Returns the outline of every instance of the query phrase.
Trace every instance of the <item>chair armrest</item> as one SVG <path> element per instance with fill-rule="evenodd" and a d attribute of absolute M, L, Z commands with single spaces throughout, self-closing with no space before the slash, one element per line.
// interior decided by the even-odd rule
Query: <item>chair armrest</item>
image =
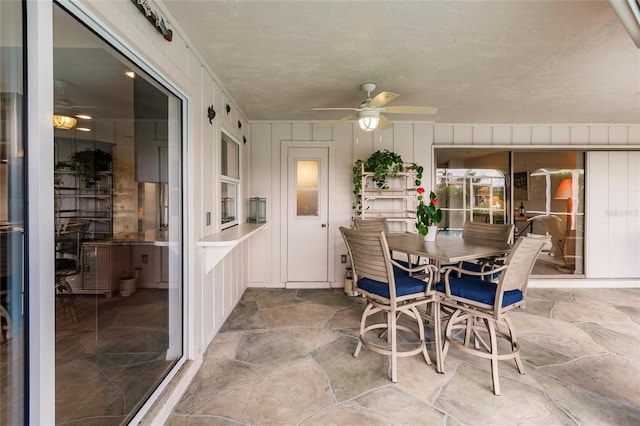
<path fill-rule="evenodd" d="M 419 272 L 423 271 L 429 267 L 429 264 L 425 264 L 417 265 L 414 267 L 407 267 L 399 263 L 393 259 L 391 259 L 391 261 L 392 265 L 407 272 L 412 273 Z"/>
<path fill-rule="evenodd" d="M 462 268 L 458 266 L 446 266 L 442 268 L 441 272 L 445 273 L 445 280 L 447 280 L 450 273 L 454 271 L 468 275 L 483 277 L 486 275 L 490 275 L 501 271 L 506 269 L 508 265 L 500 265 L 499 267 L 495 267 L 481 271 L 472 271 Z"/>
<path fill-rule="evenodd" d="M 507 269 L 508 265 L 503 265 L 478 272 L 474 271 L 470 271 L 456 266 L 449 266 L 443 267 L 441 271 L 444 275 L 445 292 L 447 297 L 451 297 L 450 280 L 450 274 L 453 272 L 458 272 L 459 277 L 462 272 L 466 275 L 481 277 L 483 280 L 486 275 L 490 275 Z"/>
<path fill-rule="evenodd" d="M 423 277 L 427 278 L 426 282 L 427 282 L 425 293 L 430 293 L 431 289 L 431 286 L 438 271 L 437 267 L 432 264 L 423 264 L 412 268 L 408 268 L 403 265 L 396 262 L 395 260 L 391 259 L 392 265 L 397 267 L 400 269 L 410 273 L 410 274 L 419 273 L 418 275 L 411 275 L 412 277 L 424 280 Z"/>

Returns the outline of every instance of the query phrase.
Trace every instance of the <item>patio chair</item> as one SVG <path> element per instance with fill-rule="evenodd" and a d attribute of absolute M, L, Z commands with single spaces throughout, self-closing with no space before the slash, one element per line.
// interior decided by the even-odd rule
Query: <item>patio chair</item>
<path fill-rule="evenodd" d="M 55 281 L 54 285 L 55 289 L 56 299 L 64 308 L 65 312 L 69 315 L 74 322 L 77 322 L 77 318 L 74 305 L 73 294 L 73 290 L 68 280 L 77 275 L 81 272 L 81 247 L 90 224 L 89 222 L 84 221 L 66 225 L 64 229 L 57 233 L 56 238 Z"/>
<path fill-rule="evenodd" d="M 376 217 L 367 219 L 358 218 L 354 219 L 354 223 L 355 229 L 365 231 L 384 232 L 386 238 L 390 235 L 390 230 L 387 218 L 383 217 Z M 420 262 L 420 258 L 414 259 L 407 255 L 407 260 L 393 259 L 399 264 L 407 268 L 411 269 L 414 265 L 418 265 Z M 391 257 L 393 258 L 393 252 L 390 250 Z"/>
<path fill-rule="evenodd" d="M 442 351 L 442 359 L 445 358 L 450 346 L 455 347 L 466 353 L 491 360 L 493 391 L 495 395 L 500 395 L 500 389 L 498 369 L 498 361 L 513 358 L 520 374 L 526 374 L 519 356 L 519 348 L 513 324 L 507 314 L 512 309 L 524 306 L 528 281 L 533 266 L 540 251 L 547 238 L 520 237 L 502 265 L 495 265 L 490 270 L 481 272 L 465 271 L 458 267 L 452 266 L 445 267 L 444 282 L 440 282 L 436 287 L 440 305 L 454 310 L 445 328 L 445 341 Z M 505 353 L 498 353 L 498 338 L 506 339 L 510 344 L 511 351 Z M 489 282 L 483 279 L 483 275 L 496 273 L 501 272 L 497 283 Z M 454 338 L 454 330 L 464 330 L 464 341 L 460 342 Z M 464 272 L 464 276 L 456 278 L 454 272 Z M 499 327 L 506 327 L 506 331 L 502 331 Z"/>
<path fill-rule="evenodd" d="M 354 279 L 354 288 L 367 299 L 367 305 L 361 317 L 359 340 L 353 356 L 358 356 L 362 346 L 374 352 L 391 356 L 391 381 L 397 383 L 397 358 L 411 356 L 422 353 L 428 365 L 432 365 L 426 347 L 423 319 L 417 308 L 435 302 L 435 292 L 432 288 L 432 282 L 437 270 L 434 265 L 420 265 L 427 275 L 425 280 L 416 278 L 400 271 L 401 266 L 392 260 L 384 232 L 370 232 L 339 227 L 353 265 Z M 415 320 L 417 326 L 411 327 L 400 323 L 403 315 Z M 383 322 L 374 322 L 380 312 L 385 313 Z M 382 330 L 382 333 L 372 337 L 371 330 Z M 417 338 L 418 342 L 405 340 L 409 337 Z M 397 331 L 403 331 L 409 333 L 400 335 Z M 375 320 L 367 326 L 369 318 Z M 402 344 L 398 342 L 399 338 L 403 339 Z M 386 343 L 381 337 L 386 336 Z"/>
<path fill-rule="evenodd" d="M 365 231 L 371 231 L 378 232 L 383 231 L 385 234 L 385 236 L 389 236 L 390 232 L 388 223 L 387 218 L 383 217 L 377 217 L 366 219 L 358 218 L 354 219 L 355 229 Z"/>
<path fill-rule="evenodd" d="M 480 222 L 476 222 L 466 221 L 463 226 L 462 237 L 467 238 L 508 243 L 513 243 L 514 228 L 514 224 L 492 224 Z M 488 258 L 481 258 L 474 261 L 466 261 L 462 262 L 458 265 L 461 269 L 479 272 L 491 267 L 495 262 L 499 261 L 504 256 L 495 256 Z M 498 279 L 499 273 L 485 276 L 485 278 L 494 281 Z"/>

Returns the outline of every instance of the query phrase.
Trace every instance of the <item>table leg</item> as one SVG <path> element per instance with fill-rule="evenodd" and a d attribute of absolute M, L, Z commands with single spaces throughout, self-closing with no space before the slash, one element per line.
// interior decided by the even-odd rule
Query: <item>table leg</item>
<path fill-rule="evenodd" d="M 436 293 L 433 309 L 434 309 L 433 315 L 434 327 L 434 335 L 436 355 L 436 371 L 441 374 L 445 372 L 443 371 L 442 348 L 441 325 L 441 313 L 440 306 L 439 297 Z"/>

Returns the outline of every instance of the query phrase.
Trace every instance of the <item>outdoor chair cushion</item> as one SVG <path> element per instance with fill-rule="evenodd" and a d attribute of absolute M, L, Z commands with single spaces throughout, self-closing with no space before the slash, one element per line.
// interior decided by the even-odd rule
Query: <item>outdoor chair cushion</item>
<path fill-rule="evenodd" d="M 399 297 L 419 293 L 424 293 L 426 289 L 426 282 L 422 280 L 407 275 L 406 272 L 398 269 L 394 269 L 394 276 L 396 288 L 396 296 Z M 386 298 L 390 298 L 389 287 L 388 283 L 378 281 L 367 278 L 361 278 L 358 282 L 358 287 L 370 293 L 378 295 Z"/>
<path fill-rule="evenodd" d="M 464 277 L 460 278 L 451 278 L 449 281 L 452 295 L 472 300 L 489 305 L 494 305 L 497 284 L 483 280 L 478 277 Z M 522 291 L 518 289 L 507 291 L 504 292 L 502 307 L 517 303 L 523 299 Z M 441 292 L 446 291 L 444 282 L 440 282 L 436 285 L 436 289 Z"/>

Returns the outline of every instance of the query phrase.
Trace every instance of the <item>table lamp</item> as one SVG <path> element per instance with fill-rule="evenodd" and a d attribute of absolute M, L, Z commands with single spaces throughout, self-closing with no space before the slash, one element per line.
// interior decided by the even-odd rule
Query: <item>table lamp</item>
<path fill-rule="evenodd" d="M 567 199 L 567 212 L 571 221 L 571 227 L 569 228 L 569 221 L 568 223 L 567 230 L 569 229 L 573 229 L 572 199 L 573 195 L 572 186 L 572 179 L 566 178 L 561 181 L 557 189 L 555 194 L 554 199 Z"/>

